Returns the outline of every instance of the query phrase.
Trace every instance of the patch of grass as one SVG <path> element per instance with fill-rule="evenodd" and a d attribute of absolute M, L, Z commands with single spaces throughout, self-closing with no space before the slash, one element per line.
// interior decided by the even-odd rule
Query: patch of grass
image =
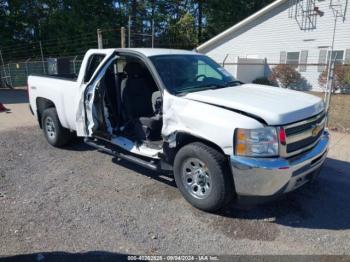
<path fill-rule="evenodd" d="M 330 102 L 329 121 L 329 127 L 336 130 L 349 132 L 350 130 L 350 95 L 348 94 L 333 94 L 332 93 Z M 324 93 L 320 92 L 307 92 L 307 93 L 318 96 L 319 97 L 324 98 Z"/>

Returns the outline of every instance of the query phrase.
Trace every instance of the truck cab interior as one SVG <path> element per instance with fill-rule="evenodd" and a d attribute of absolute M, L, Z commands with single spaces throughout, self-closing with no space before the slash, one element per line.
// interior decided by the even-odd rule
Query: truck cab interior
<path fill-rule="evenodd" d="M 141 59 L 130 56 L 119 56 L 114 61 L 107 69 L 96 88 L 94 100 L 94 109 L 93 115 L 96 120 L 93 130 L 94 137 L 102 138 L 118 144 L 115 138 L 122 137 L 128 139 L 135 145 L 139 145 L 143 144 L 155 148 L 161 148 L 162 110 L 162 102 L 161 93 L 149 70 Z"/>

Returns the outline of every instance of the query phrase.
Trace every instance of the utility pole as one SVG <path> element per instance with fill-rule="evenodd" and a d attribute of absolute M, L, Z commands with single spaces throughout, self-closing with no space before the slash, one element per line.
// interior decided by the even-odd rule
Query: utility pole
<path fill-rule="evenodd" d="M 334 16 L 334 23 L 332 41 L 330 53 L 329 55 L 327 54 L 328 60 L 327 81 L 327 86 L 324 101 L 325 99 L 326 111 L 328 112 L 330 104 L 332 88 L 333 87 L 334 75 L 334 65 L 336 58 L 335 56 L 333 60 L 334 44 L 337 24 L 337 20 L 339 16 L 338 10 L 334 9 L 333 8 Z"/>
<path fill-rule="evenodd" d="M 73 66 L 74 74 L 76 74 L 76 62 L 77 56 L 75 56 L 73 60 Z"/>
<path fill-rule="evenodd" d="M 7 80 L 7 74 L 5 68 L 4 60 L 3 59 L 2 52 L 0 49 L 0 57 L 2 65 L 3 71 L 3 75 L 4 73 L 3 77 L 0 77 L 0 87 L 2 86 L 2 82 L 6 88 L 7 83 L 6 78 Z M 5 79 L 4 80 L 4 81 L 1 80 Z"/>
<path fill-rule="evenodd" d="M 2 52 L 0 49 L 0 57 L 3 69 L 4 77 L 6 77 L 6 73 L 5 66 L 2 54 Z"/>
<path fill-rule="evenodd" d="M 128 19 L 128 46 L 130 49 L 131 45 L 131 17 L 129 14 Z"/>
<path fill-rule="evenodd" d="M 334 76 L 334 72 L 333 65 L 334 67 L 333 58 L 334 47 L 335 35 L 337 22 L 337 18 L 335 15 L 335 17 L 332 42 L 329 54 L 327 54 L 328 60 L 327 79 L 326 92 L 325 97 L 326 111 L 328 111 L 330 103 L 330 99 L 331 95 L 333 82 Z M 335 62 L 335 57 L 334 60 Z"/>
<path fill-rule="evenodd" d="M 154 19 L 152 19 L 152 38 L 151 42 L 152 40 L 151 46 L 152 44 L 152 48 L 154 48 L 154 36 L 155 32 L 154 27 Z"/>
<path fill-rule="evenodd" d="M 29 58 L 25 61 L 26 73 L 27 78 L 29 76 L 29 72 L 28 63 L 29 62 L 31 58 Z"/>
<path fill-rule="evenodd" d="M 8 79 L 9 77 L 9 82 L 11 83 L 9 83 L 11 88 L 13 88 L 13 84 L 12 80 L 11 73 L 10 63 L 7 64 L 9 74 Z"/>
<path fill-rule="evenodd" d="M 121 27 L 121 48 L 125 48 L 125 27 Z"/>
<path fill-rule="evenodd" d="M 46 71 L 44 58 L 42 46 L 42 42 L 40 40 L 39 43 L 40 49 L 42 62 L 43 70 L 44 74 L 46 74 Z"/>
<path fill-rule="evenodd" d="M 101 29 L 97 29 L 97 37 L 98 45 L 98 49 L 102 49 L 103 48 L 102 33 Z"/>

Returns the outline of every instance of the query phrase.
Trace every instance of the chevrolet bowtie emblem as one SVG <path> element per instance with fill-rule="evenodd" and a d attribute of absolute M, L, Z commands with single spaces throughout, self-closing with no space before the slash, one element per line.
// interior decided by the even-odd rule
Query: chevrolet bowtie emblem
<path fill-rule="evenodd" d="M 318 135 L 322 128 L 320 124 L 317 124 L 313 127 L 312 132 L 312 136 L 315 137 Z"/>

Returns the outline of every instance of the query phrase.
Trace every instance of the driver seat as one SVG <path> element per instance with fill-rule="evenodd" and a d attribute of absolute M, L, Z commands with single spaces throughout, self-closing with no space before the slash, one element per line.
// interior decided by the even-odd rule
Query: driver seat
<path fill-rule="evenodd" d="M 127 76 L 121 83 L 121 94 L 123 110 L 123 118 L 129 123 L 133 123 L 134 131 L 137 137 L 142 140 L 151 139 L 159 136 L 162 124 L 161 116 L 155 112 L 155 107 L 154 103 L 159 100 L 156 95 L 161 93 L 155 90 L 155 88 L 147 74 L 149 74 L 146 68 L 143 67 L 140 63 L 134 62 L 130 62 L 125 65 L 124 71 Z"/>

